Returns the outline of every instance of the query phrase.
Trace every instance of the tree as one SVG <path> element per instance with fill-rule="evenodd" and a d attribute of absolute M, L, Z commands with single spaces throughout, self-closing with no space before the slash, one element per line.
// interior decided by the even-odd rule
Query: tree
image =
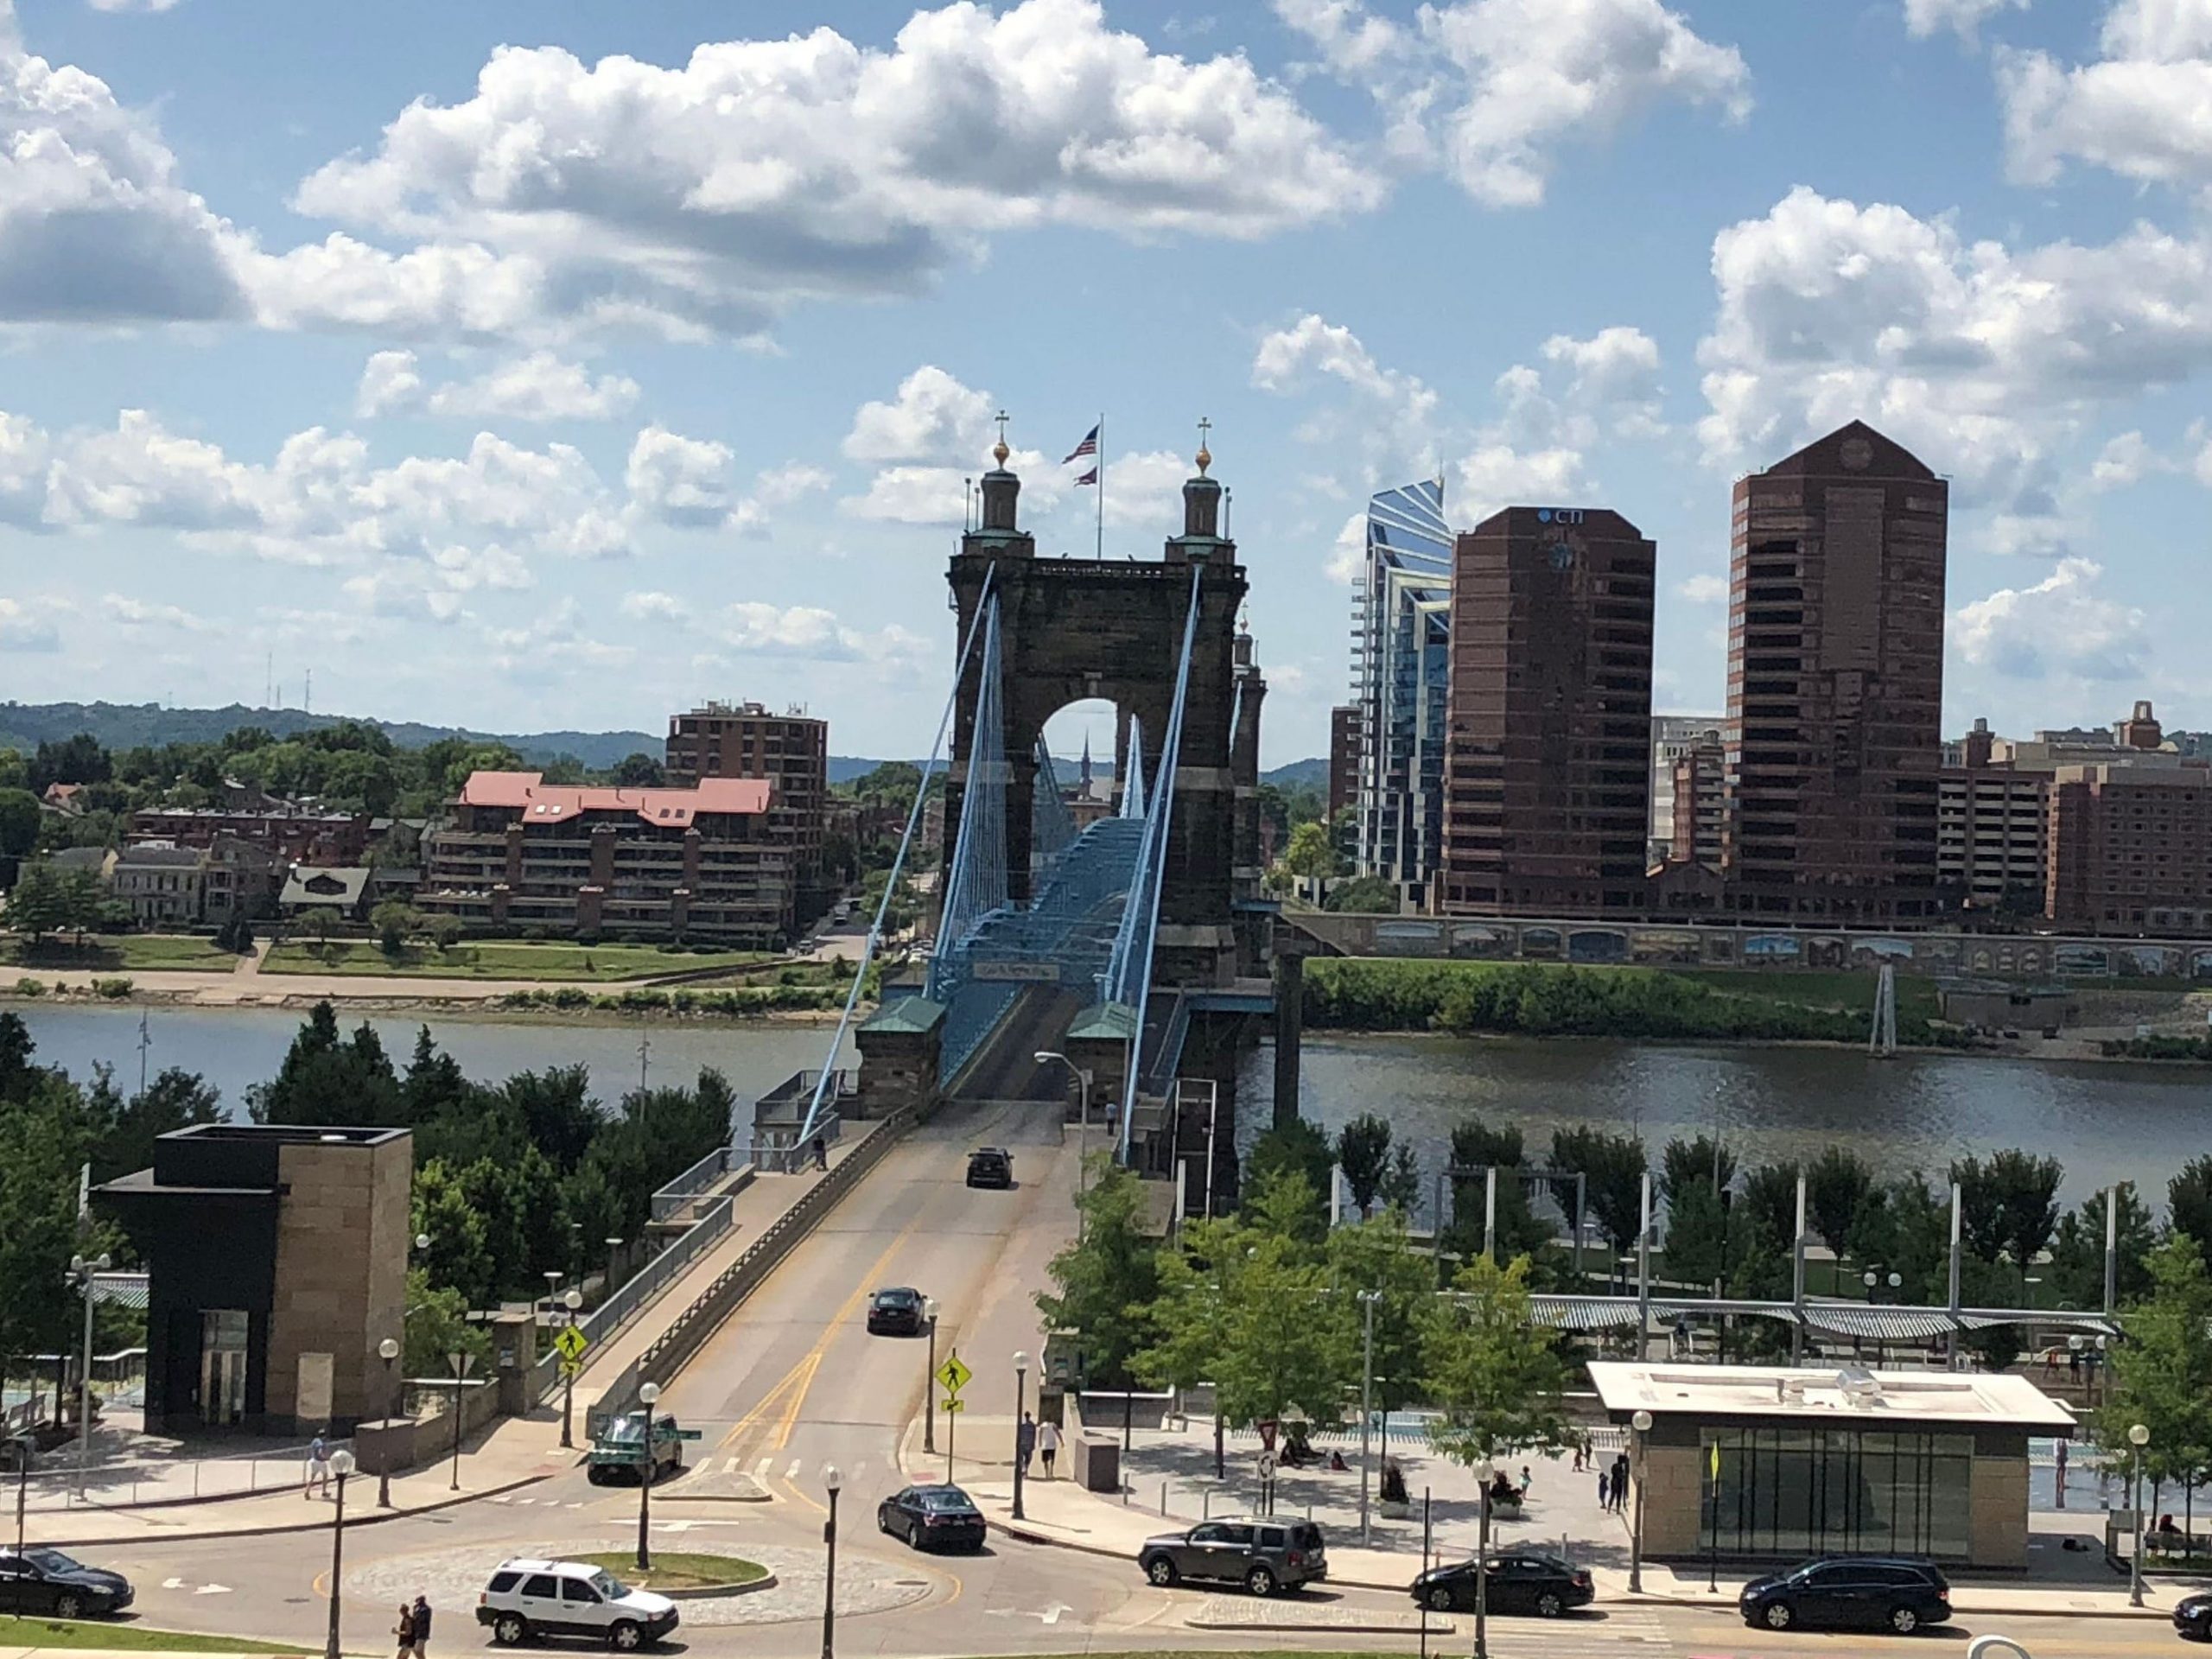
<path fill-rule="evenodd" d="M 449 953 L 461 940 L 464 930 L 460 918 L 453 915 L 441 913 L 432 915 L 422 924 L 422 931 L 442 954 Z"/>
<path fill-rule="evenodd" d="M 1332 1147 L 1324 1134 L 1309 1121 L 1300 1116 L 1286 1125 L 1272 1127 L 1260 1135 L 1245 1161 L 1245 1181 L 1248 1192 L 1261 1190 L 1271 1176 L 1291 1169 L 1302 1173 L 1312 1189 L 1318 1192 L 1326 1188 L 1335 1160 Z"/>
<path fill-rule="evenodd" d="M 2061 1306 L 2081 1309 L 2102 1308 L 2104 1296 L 2106 1200 L 2101 1193 L 2061 1217 L 2052 1243 L 2051 1281 Z M 2158 1241 L 2151 1210 L 2137 1195 L 2133 1183 L 2121 1182 L 2115 1186 L 2115 1289 L 2119 1306 L 2129 1306 L 2150 1293 L 2153 1284 L 2149 1259 Z"/>
<path fill-rule="evenodd" d="M 1379 1196 L 1385 1205 L 1400 1212 L 1402 1216 L 1410 1216 L 1418 1205 L 1421 1187 L 1421 1171 L 1418 1160 L 1411 1147 L 1402 1143 L 1395 1147 L 1390 1166 L 1380 1186 Z"/>
<path fill-rule="evenodd" d="M 1364 1363 L 1368 1311 L 1361 1297 L 1372 1294 L 1372 1403 L 1385 1416 L 1419 1402 L 1425 1394 L 1428 1374 L 1427 1345 L 1436 1291 L 1434 1263 L 1414 1249 L 1402 1212 L 1394 1206 L 1364 1226 L 1335 1229 L 1326 1241 L 1325 1262 L 1336 1294 L 1327 1304 L 1329 1314 L 1344 1326 L 1338 1339 Z"/>
<path fill-rule="evenodd" d="M 1325 826 L 1317 822 L 1308 822 L 1294 827 L 1281 863 L 1294 877 L 1318 884 L 1339 874 L 1342 867 L 1338 855 L 1331 842 Z"/>
<path fill-rule="evenodd" d="M 1586 1178 L 1588 1208 L 1605 1234 L 1617 1256 L 1636 1244 L 1642 1225 L 1642 1184 L 1649 1166 L 1642 1139 L 1613 1135 L 1594 1129 L 1580 1128 L 1554 1132 L 1551 1164 L 1556 1170 L 1582 1173 Z M 1554 1193 L 1564 1205 L 1573 1203 L 1573 1183 L 1555 1178 Z"/>
<path fill-rule="evenodd" d="M 1675 1283 L 1708 1287 L 1725 1279 L 1728 1258 L 1731 1208 L 1726 1197 L 1707 1179 L 1685 1182 L 1672 1193 L 1668 1201 L 1664 1255 L 1667 1277 Z"/>
<path fill-rule="evenodd" d="M 1498 1460 L 1521 1452 L 1563 1447 L 1572 1432 L 1563 1401 L 1569 1366 L 1558 1351 L 1558 1333 L 1533 1319 L 1527 1259 L 1519 1257 L 1503 1267 L 1478 1257 L 1456 1274 L 1452 1296 L 1438 1300 L 1432 1311 L 1427 1341 L 1430 1399 L 1441 1414 L 1429 1435 L 1439 1453 L 1480 1474 Z"/>
<path fill-rule="evenodd" d="M 1046 1269 L 1055 1288 L 1038 1294 L 1035 1301 L 1049 1328 L 1079 1332 L 1079 1379 L 1085 1386 L 1109 1382 L 1127 1386 L 1133 1376 L 1132 1361 L 1146 1342 L 1145 1311 L 1158 1296 L 1157 1246 L 1141 1225 L 1147 1209 L 1135 1172 L 1104 1162 L 1077 1204 L 1083 1218 L 1077 1239 L 1054 1256 Z"/>
<path fill-rule="evenodd" d="M 389 899 L 379 903 L 372 912 L 371 925 L 378 935 L 379 946 L 385 957 L 396 958 L 402 954 L 407 936 L 419 925 L 419 917 L 412 906 L 397 899 Z"/>
<path fill-rule="evenodd" d="M 1445 1249 L 1465 1261 L 1482 1252 L 1484 1242 L 1489 1170 L 1497 1170 L 1495 1229 L 1497 1259 L 1508 1260 L 1550 1249 L 1554 1230 L 1533 1211 L 1529 1180 L 1520 1173 L 1526 1163 L 1523 1138 L 1517 1126 L 1492 1129 L 1476 1118 L 1464 1118 L 1452 1126 L 1450 1144 L 1451 1220 L 1443 1242 Z"/>
<path fill-rule="evenodd" d="M 614 782 L 619 786 L 633 788 L 660 787 L 665 783 L 665 777 L 662 763 L 651 755 L 641 752 L 634 752 L 620 760 L 614 770 Z"/>
<path fill-rule="evenodd" d="M 487 1219 L 472 1200 L 458 1173 L 442 1160 L 433 1160 L 416 1169 L 413 1189 L 411 1224 L 416 1236 L 427 1236 L 431 1242 L 423 1255 L 423 1267 L 431 1282 L 451 1289 L 461 1297 L 463 1308 L 489 1306 L 496 1300 L 499 1286 L 496 1265 Z"/>
<path fill-rule="evenodd" d="M 429 1274 L 418 1266 L 408 1270 L 403 1364 L 407 1375 L 414 1376 L 450 1376 L 450 1354 L 460 1351 L 482 1361 L 489 1357 L 489 1341 L 481 1325 L 467 1321 L 467 1300 L 459 1291 L 448 1286 L 433 1283 Z"/>
<path fill-rule="evenodd" d="M 46 935 L 66 928 L 70 919 L 70 899 L 62 876 L 48 861 L 41 860 L 22 865 L 10 898 L 6 916 L 10 928 L 35 947 Z"/>
<path fill-rule="evenodd" d="M 1245 1257 L 1225 1278 L 1221 1346 L 1214 1372 L 1224 1416 L 1238 1423 L 1281 1419 L 1294 1409 L 1318 1425 L 1339 1421 L 1350 1382 L 1357 1376 L 1356 1354 L 1345 1348 L 1341 1327 L 1323 1307 L 1329 1279 L 1296 1220 L 1318 1208 L 1318 1198 L 1296 1173 L 1279 1177 L 1258 1198 L 1245 1235 Z"/>
<path fill-rule="evenodd" d="M 1871 1169 L 1854 1152 L 1831 1145 L 1806 1170 L 1808 1223 L 1834 1253 L 1843 1254 L 1860 1207 L 1866 1203 L 1874 1184 Z"/>
<path fill-rule="evenodd" d="M 41 741 L 29 766 L 27 783 L 32 792 L 41 795 L 53 783 L 105 783 L 112 775 L 111 756 L 91 734 L 80 733 L 58 742 Z"/>
<path fill-rule="evenodd" d="M 2056 1159 L 2037 1157 L 2017 1148 L 1995 1153 L 1986 1162 L 1974 1155 L 1954 1160 L 1949 1177 L 1961 1189 L 1962 1241 L 1974 1255 L 1991 1263 L 2007 1257 L 2020 1272 L 2049 1244 L 2058 1218 L 2057 1190 L 2063 1179 L 2063 1168 Z"/>
<path fill-rule="evenodd" d="M 1131 1361 L 1135 1376 L 1148 1386 L 1190 1389 L 1214 1379 L 1227 1339 L 1227 1281 L 1245 1263 L 1249 1224 L 1233 1216 L 1190 1221 L 1182 1230 L 1180 1247 L 1157 1255 L 1158 1291 L 1142 1321 L 1149 1339 Z M 1222 1396 L 1217 1387 L 1214 1412 L 1216 1478 L 1224 1476 Z"/>
<path fill-rule="evenodd" d="M 81 1096 L 73 1085 L 56 1073 L 39 1072 L 26 1096 L 0 1105 L 0 1283 L 9 1289 L 0 1299 L 0 1357 L 67 1351 L 75 1299 L 65 1278 L 69 1257 L 87 1244 L 78 1224 L 76 1204 L 78 1168 L 91 1149 Z"/>
<path fill-rule="evenodd" d="M 29 855 L 36 846 L 41 822 L 41 810 L 38 798 L 27 790 L 17 788 L 0 788 L 0 860 L 13 860 Z"/>
<path fill-rule="evenodd" d="M 2145 1472 L 2156 1482 L 2177 1477 L 2193 1479 L 2212 1461 L 2212 1278 L 2194 1238 L 2178 1233 L 2152 1251 L 2148 1263 L 2152 1284 L 2148 1296 L 2127 1313 L 2124 1323 L 2126 1338 L 2110 1353 L 2111 1376 L 2104 1403 L 2094 1418 L 2098 1445 L 2125 1456 L 2128 1428 L 2139 1422 L 2151 1431 L 2142 1454 Z"/>
<path fill-rule="evenodd" d="M 2201 1155 L 2186 1161 L 2170 1179 L 2168 1187 L 2169 1211 L 2172 1230 L 2192 1239 L 2209 1259 L 2212 1259 L 2212 1156 Z"/>
<path fill-rule="evenodd" d="M 100 1067 L 94 1093 L 116 1103 L 111 1113 L 94 1125 L 98 1137 L 92 1154 L 95 1179 L 105 1181 L 151 1166 L 156 1138 L 181 1128 L 220 1122 L 220 1092 L 197 1073 L 174 1067 L 164 1068 L 149 1081 L 144 1090 L 124 1101 L 113 1095 L 108 1068 Z"/>
<path fill-rule="evenodd" d="M 1344 1125 L 1338 1134 L 1336 1147 L 1337 1160 L 1354 1203 L 1363 1219 L 1370 1213 L 1389 1169 L 1393 1130 L 1386 1121 L 1373 1114 L 1361 1114 Z"/>
<path fill-rule="evenodd" d="M 219 948 L 235 954 L 245 955 L 251 950 L 255 939 L 253 929 L 244 911 L 240 909 L 233 911 L 217 931 L 216 943 Z"/>
<path fill-rule="evenodd" d="M 1681 1192 L 1694 1185 L 1726 1189 L 1732 1185 L 1737 1170 L 1736 1156 L 1714 1139 L 1701 1133 L 1688 1141 L 1671 1138 L 1662 1151 L 1658 1185 L 1661 1193 L 1670 1204 Z"/>
<path fill-rule="evenodd" d="M 333 941 L 342 927 L 343 919 L 336 906 L 314 905 L 304 907 L 298 916 L 297 925 L 315 941 L 316 946 L 327 954 Z"/>
<path fill-rule="evenodd" d="M 1369 875 L 1355 877 L 1339 883 L 1329 891 L 1323 907 L 1329 912 L 1344 913 L 1396 915 L 1401 907 L 1397 887 L 1386 877 Z"/>

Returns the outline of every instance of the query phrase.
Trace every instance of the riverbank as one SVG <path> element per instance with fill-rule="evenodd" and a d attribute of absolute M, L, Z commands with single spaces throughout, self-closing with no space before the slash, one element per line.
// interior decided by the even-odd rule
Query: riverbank
<path fill-rule="evenodd" d="M 648 985 L 597 994 L 577 991 L 571 999 L 537 986 L 448 982 L 310 981 L 288 975 L 282 980 L 225 979 L 178 984 L 159 973 L 131 976 L 86 976 L 65 988 L 60 979 L 39 981 L 41 990 L 27 994 L 22 979 L 0 982 L 0 1006 L 24 1014 L 41 1007 L 303 1014 L 327 1001 L 342 1016 L 421 1016 L 523 1026 L 636 1026 L 639 1021 L 721 1027 L 827 1028 L 836 1026 L 842 1014 L 844 988 L 812 1006 L 775 1006 L 773 994 L 665 991 Z M 874 1011 L 874 1002 L 863 1000 L 857 1016 Z"/>

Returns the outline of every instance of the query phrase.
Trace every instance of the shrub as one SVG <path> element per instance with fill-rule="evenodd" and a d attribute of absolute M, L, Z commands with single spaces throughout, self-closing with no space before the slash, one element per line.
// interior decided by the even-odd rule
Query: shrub
<path fill-rule="evenodd" d="M 588 993 L 575 986 L 564 986 L 551 993 L 553 1007 L 564 1009 L 578 1009 L 591 1006 L 593 1000 Z"/>
<path fill-rule="evenodd" d="M 25 997 L 37 997 L 44 995 L 46 988 L 44 982 L 34 977 L 22 977 L 17 980 L 14 988 L 16 995 Z"/>
<path fill-rule="evenodd" d="M 94 978 L 90 988 L 96 995 L 111 1000 L 119 1000 L 128 997 L 132 992 L 134 982 L 130 977 Z"/>

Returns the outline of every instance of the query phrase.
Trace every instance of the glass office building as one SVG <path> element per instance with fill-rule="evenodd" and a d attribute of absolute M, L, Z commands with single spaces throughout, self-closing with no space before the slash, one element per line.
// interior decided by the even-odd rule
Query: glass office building
<path fill-rule="evenodd" d="M 1444 482 L 1440 477 L 1379 493 L 1370 499 L 1367 518 L 1365 561 L 1352 612 L 1352 696 L 1358 722 L 1356 860 L 1360 874 L 1382 876 L 1396 885 L 1403 903 L 1427 909 L 1442 850 L 1443 787 L 1453 547 L 1452 532 L 1443 516 Z"/>

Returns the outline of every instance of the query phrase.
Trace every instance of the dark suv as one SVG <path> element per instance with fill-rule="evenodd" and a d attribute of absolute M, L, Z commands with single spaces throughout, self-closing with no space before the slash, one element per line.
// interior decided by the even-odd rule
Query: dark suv
<path fill-rule="evenodd" d="M 1326 1578 L 1325 1548 L 1320 1529 L 1310 1522 L 1262 1519 L 1211 1521 L 1186 1530 L 1148 1538 L 1140 1551 L 1139 1564 L 1152 1584 L 1166 1588 L 1185 1580 L 1240 1583 L 1255 1596 L 1270 1596 L 1279 1588 L 1294 1590 Z"/>
<path fill-rule="evenodd" d="M 1009 1189 L 1014 1184 L 1010 1151 L 1001 1147 L 980 1147 L 970 1153 L 966 1173 L 966 1185 L 972 1188 Z"/>
<path fill-rule="evenodd" d="M 1754 1580 L 1739 1594 L 1739 1611 L 1748 1624 L 1772 1630 L 1886 1630 L 1903 1635 L 1950 1619 L 1949 1585 L 1939 1568 L 1923 1560 L 1890 1556 L 1831 1556 L 1808 1562 L 1781 1575 Z"/>

